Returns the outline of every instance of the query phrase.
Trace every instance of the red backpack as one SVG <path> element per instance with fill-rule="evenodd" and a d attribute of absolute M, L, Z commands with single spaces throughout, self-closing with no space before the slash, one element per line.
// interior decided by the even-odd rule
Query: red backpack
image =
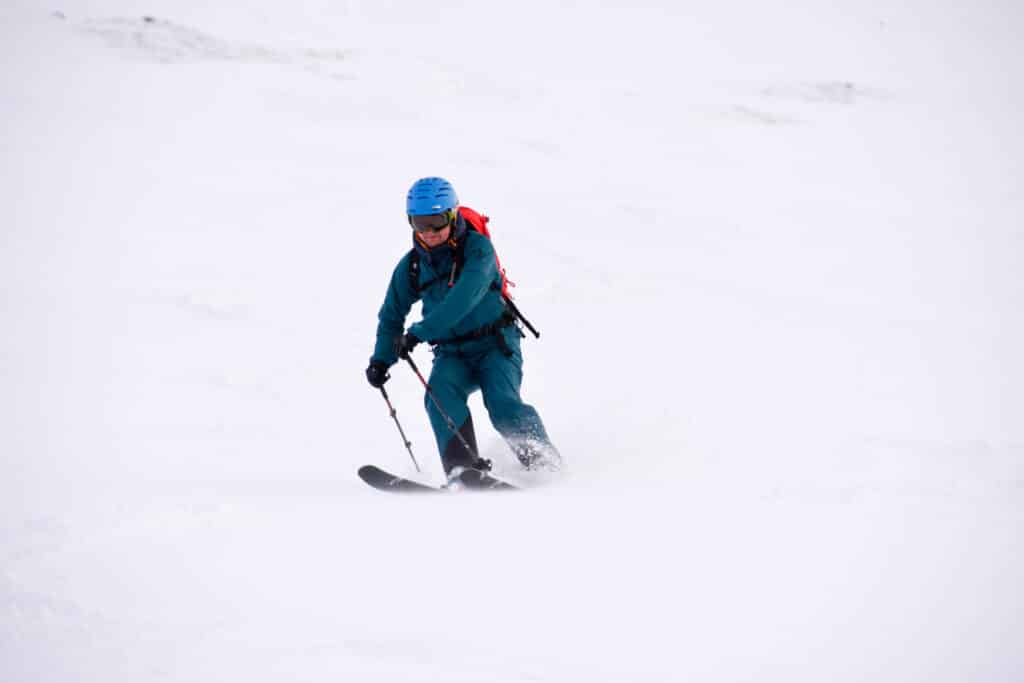
<path fill-rule="evenodd" d="M 491 235 L 488 228 L 489 217 L 479 213 L 468 207 L 460 206 L 458 209 L 459 213 L 472 228 L 489 239 L 491 239 Z M 502 283 L 501 290 L 502 297 L 507 300 L 511 300 L 511 296 L 509 292 L 509 287 L 516 285 L 507 279 L 505 271 L 501 264 L 500 259 L 495 251 L 495 256 L 497 269 L 501 276 Z"/>

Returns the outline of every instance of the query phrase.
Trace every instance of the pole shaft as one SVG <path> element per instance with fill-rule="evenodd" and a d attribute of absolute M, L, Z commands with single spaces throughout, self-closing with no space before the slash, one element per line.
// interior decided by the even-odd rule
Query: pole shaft
<path fill-rule="evenodd" d="M 416 471 L 420 472 L 421 470 L 411 448 L 411 443 L 406 436 L 404 431 L 397 417 L 397 412 L 391 403 L 387 393 L 383 386 L 379 387 L 383 397 L 387 404 L 391 417 L 394 421 L 398 429 L 404 444 L 413 462 Z"/>

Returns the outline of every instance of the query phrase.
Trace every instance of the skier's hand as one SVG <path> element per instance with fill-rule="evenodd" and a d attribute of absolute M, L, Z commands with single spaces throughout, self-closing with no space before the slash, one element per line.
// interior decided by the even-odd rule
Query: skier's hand
<path fill-rule="evenodd" d="M 371 361 L 366 370 L 366 376 L 370 385 L 376 388 L 382 387 L 390 377 L 388 373 L 388 366 L 379 361 Z"/>
<path fill-rule="evenodd" d="M 409 355 L 418 344 L 422 341 L 415 335 L 411 333 L 407 333 L 397 338 L 395 342 L 395 351 L 400 358 L 404 359 L 408 359 Z"/>

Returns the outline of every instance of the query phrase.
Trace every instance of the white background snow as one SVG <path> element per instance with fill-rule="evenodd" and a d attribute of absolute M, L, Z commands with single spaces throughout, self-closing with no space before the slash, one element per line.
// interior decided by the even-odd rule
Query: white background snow
<path fill-rule="evenodd" d="M 141 681 L 1011 681 L 1024 679 L 1024 505 L 1024 174 L 1022 12 L 1019 2 L 573 2 L 243 2 L 84 0 L 59 4 L 6 0 L 0 10 L 0 674 L 2 682 Z M 403 473 L 411 467 L 382 401 L 362 377 L 388 275 L 411 242 L 403 217 L 405 189 L 424 174 L 449 177 L 465 203 L 488 214 L 519 303 L 543 334 L 525 342 L 525 397 L 539 409 L 571 468 L 565 482 L 514 496 L 392 497 L 365 487 L 354 471 L 368 461 Z M 440 476 L 417 381 L 398 366 L 388 387 L 429 478 Z M 507 471 L 514 465 L 473 398 L 483 450 Z"/>

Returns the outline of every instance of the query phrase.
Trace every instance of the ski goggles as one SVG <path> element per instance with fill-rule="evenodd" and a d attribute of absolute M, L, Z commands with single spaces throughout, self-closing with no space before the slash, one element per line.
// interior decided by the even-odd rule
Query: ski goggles
<path fill-rule="evenodd" d="M 409 216 L 409 221 L 412 227 L 415 231 L 420 233 L 427 232 L 439 232 L 451 226 L 455 218 L 455 210 L 449 210 L 439 214 Z"/>

